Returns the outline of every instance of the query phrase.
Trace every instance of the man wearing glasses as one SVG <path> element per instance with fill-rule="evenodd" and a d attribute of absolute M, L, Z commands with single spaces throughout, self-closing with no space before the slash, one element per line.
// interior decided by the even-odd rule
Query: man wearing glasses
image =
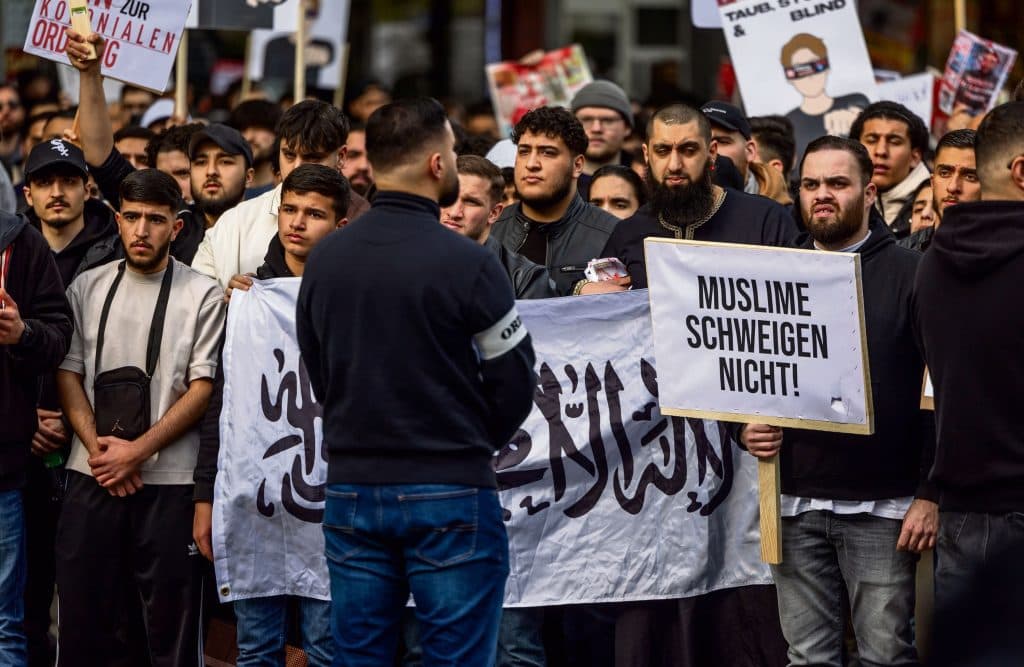
<path fill-rule="evenodd" d="M 846 136 L 854 119 L 870 102 L 861 92 L 832 98 L 826 90 L 830 67 L 827 47 L 822 39 L 807 33 L 799 33 L 792 38 L 782 47 L 780 59 L 787 81 L 803 98 L 802 104 L 785 115 L 793 124 L 796 142 L 797 156 L 801 155 L 809 142 L 824 135 Z"/>
<path fill-rule="evenodd" d="M 586 189 L 589 184 L 589 178 L 598 168 L 612 164 L 629 164 L 623 161 L 622 151 L 624 142 L 632 134 L 633 115 L 630 101 L 622 88 L 610 81 L 601 80 L 591 82 L 579 90 L 571 102 L 571 110 L 583 126 L 588 139 L 583 172 L 587 179 L 580 178 L 580 187 Z"/>

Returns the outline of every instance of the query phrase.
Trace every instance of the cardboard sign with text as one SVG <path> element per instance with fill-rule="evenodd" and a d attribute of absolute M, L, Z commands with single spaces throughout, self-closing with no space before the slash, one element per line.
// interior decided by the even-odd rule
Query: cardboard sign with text
<path fill-rule="evenodd" d="M 862 434 L 873 433 L 873 409 L 865 333 L 859 256 L 855 253 L 839 253 L 649 238 L 645 242 L 655 354 L 662 382 L 659 400 L 663 413 L 671 415 Z"/>
<path fill-rule="evenodd" d="M 728 48 L 748 116 L 783 114 L 794 124 L 798 156 L 811 140 L 826 134 L 846 136 L 854 119 L 866 105 L 878 98 L 871 64 L 854 0 L 832 0 L 825 2 L 806 0 L 718 0 L 719 7 Z"/>
<path fill-rule="evenodd" d="M 102 72 L 104 76 L 162 93 L 167 86 L 191 0 L 164 0 L 149 2 L 138 0 L 90 0 L 88 8 L 92 30 L 102 35 L 108 44 L 102 57 Z M 63 64 L 70 64 L 65 52 L 67 38 L 65 32 L 70 25 L 71 11 L 66 0 L 37 0 L 25 39 L 23 51 Z"/>

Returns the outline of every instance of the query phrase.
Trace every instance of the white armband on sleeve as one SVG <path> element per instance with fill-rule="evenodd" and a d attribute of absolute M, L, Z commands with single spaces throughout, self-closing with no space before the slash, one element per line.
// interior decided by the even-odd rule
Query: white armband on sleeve
<path fill-rule="evenodd" d="M 489 360 L 500 356 L 516 347 L 526 336 L 527 332 L 514 305 L 509 312 L 490 327 L 474 336 L 474 341 L 483 360 Z"/>

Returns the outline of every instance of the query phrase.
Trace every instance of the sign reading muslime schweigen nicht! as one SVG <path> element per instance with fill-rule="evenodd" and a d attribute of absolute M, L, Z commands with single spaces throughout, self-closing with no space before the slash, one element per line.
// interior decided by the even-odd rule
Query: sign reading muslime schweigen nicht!
<path fill-rule="evenodd" d="M 663 414 L 863 434 L 873 433 L 873 411 L 865 335 L 859 256 L 855 254 L 649 238 L 645 242 L 655 353 L 660 377 L 672 379 L 661 384 L 660 403 Z"/>

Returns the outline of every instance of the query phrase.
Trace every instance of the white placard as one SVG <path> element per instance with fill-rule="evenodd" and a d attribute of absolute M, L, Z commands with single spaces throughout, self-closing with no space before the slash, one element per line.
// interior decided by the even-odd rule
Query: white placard
<path fill-rule="evenodd" d="M 722 22 L 717 0 L 691 0 L 691 16 L 692 22 L 695 27 L 713 29 L 722 27 Z"/>
<path fill-rule="evenodd" d="M 236 30 L 271 29 L 285 31 L 294 31 L 297 27 L 298 3 L 302 0 L 195 0 L 186 23 L 186 28 Z"/>
<path fill-rule="evenodd" d="M 803 0 L 718 0 L 726 39 L 747 114 L 751 116 L 784 114 L 794 125 L 799 156 L 809 141 L 825 134 L 846 136 L 856 115 L 878 96 L 869 55 L 853 0 L 831 0 L 827 2 Z"/>
<path fill-rule="evenodd" d="M 867 434 L 874 428 L 861 291 L 859 254 L 839 253 L 647 238 L 645 244 L 656 355 L 661 376 L 674 379 L 661 385 L 660 404 L 666 414 Z"/>
<path fill-rule="evenodd" d="M 107 43 L 102 59 L 102 72 L 104 76 L 162 93 L 167 86 L 191 0 L 164 0 L 149 2 L 138 0 L 98 0 L 91 3 L 89 10 L 92 30 L 103 35 Z M 65 0 L 37 0 L 25 39 L 23 51 L 66 65 L 71 65 L 65 53 L 67 39 L 65 31 L 70 24 L 70 10 Z"/>
<path fill-rule="evenodd" d="M 878 85 L 879 99 L 884 100 L 894 101 L 904 105 L 922 119 L 926 126 L 931 126 L 932 118 L 932 107 L 934 88 L 936 78 L 933 74 L 926 72 L 910 76 L 883 82 Z"/>
<path fill-rule="evenodd" d="M 308 18 L 306 51 L 307 85 L 325 89 L 335 89 L 340 85 L 342 52 L 346 38 L 350 4 L 348 0 L 336 0 L 321 3 L 316 17 Z M 254 30 L 251 36 L 250 58 L 247 67 L 251 80 L 274 79 L 291 82 L 294 78 L 295 41 L 293 33 L 284 31 Z"/>

